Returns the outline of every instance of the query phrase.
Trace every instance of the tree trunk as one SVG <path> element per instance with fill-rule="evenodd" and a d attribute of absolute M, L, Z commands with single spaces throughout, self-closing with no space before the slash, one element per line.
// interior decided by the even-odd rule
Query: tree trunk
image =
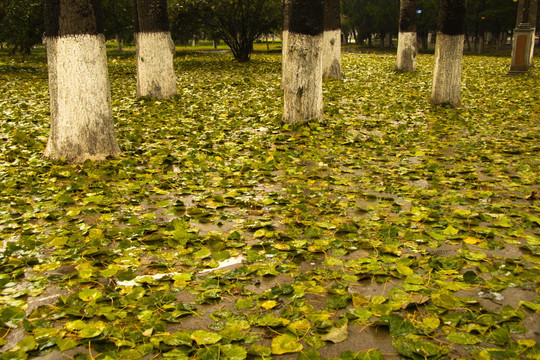
<path fill-rule="evenodd" d="M 282 76 L 281 89 L 284 90 L 285 82 L 285 68 L 288 63 L 287 56 L 288 51 L 287 50 L 288 43 L 287 43 L 289 32 L 289 26 L 290 4 L 290 0 L 283 0 L 283 9 L 282 7 L 283 15 L 283 20 L 282 43 Z"/>
<path fill-rule="evenodd" d="M 287 20 L 284 24 L 284 30 L 288 31 L 283 68 L 284 104 L 283 119 L 284 123 L 303 123 L 314 119 L 319 121 L 323 120 L 322 70 L 322 47 L 324 27 L 324 11 L 323 0 L 289 0 Z"/>
<path fill-rule="evenodd" d="M 137 97 L 147 96 L 164 99 L 170 98 L 177 94 L 176 81 L 176 77 L 174 71 L 174 59 L 175 48 L 170 34 L 167 13 L 167 4 L 166 0 L 135 0 L 135 40 L 137 56 Z"/>
<path fill-rule="evenodd" d="M 434 75 L 431 102 L 434 104 L 448 104 L 455 107 L 459 106 L 461 102 L 461 72 L 464 40 L 465 16 L 465 0 L 442 0 L 440 9 L 438 30 L 436 43 Z"/>
<path fill-rule="evenodd" d="M 50 159 L 67 161 L 71 163 L 81 163 L 88 159 L 98 161 L 121 153 L 114 134 L 110 94 L 110 86 L 108 73 L 101 1 L 89 0 L 74 1 L 70 0 L 44 0 L 45 30 L 48 66 L 51 121 L 51 128 L 44 156 Z"/>
<path fill-rule="evenodd" d="M 478 38 L 478 45 L 477 54 L 482 54 L 484 53 L 485 39 L 484 33 L 483 31 L 479 33 Z"/>
<path fill-rule="evenodd" d="M 399 29 L 397 55 L 395 69 L 399 71 L 410 72 L 414 72 L 416 69 L 416 61 L 418 50 L 417 46 L 416 19 L 416 0 L 400 0 L 400 10 Z"/>
<path fill-rule="evenodd" d="M 122 51 L 123 50 L 122 47 L 122 39 L 120 34 L 116 34 L 116 38 L 117 48 L 118 51 Z"/>
<path fill-rule="evenodd" d="M 341 30 L 340 7 L 340 0 L 326 0 L 324 10 L 324 24 L 323 47 L 323 78 L 342 79 L 341 68 Z"/>
<path fill-rule="evenodd" d="M 393 49 L 394 47 L 392 37 L 392 33 L 390 32 L 386 34 L 386 36 L 389 47 Z"/>

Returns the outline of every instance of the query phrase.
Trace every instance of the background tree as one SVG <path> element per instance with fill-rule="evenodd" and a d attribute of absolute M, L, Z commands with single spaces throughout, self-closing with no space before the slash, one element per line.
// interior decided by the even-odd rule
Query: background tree
<path fill-rule="evenodd" d="M 419 45 L 424 51 L 428 49 L 428 35 L 432 32 L 436 32 L 438 24 L 439 4 L 439 0 L 416 0 L 417 4 L 417 10 L 416 23 L 417 33 Z"/>
<path fill-rule="evenodd" d="M 105 19 L 105 34 L 107 38 L 114 38 L 117 42 L 117 47 L 120 52 L 122 49 L 122 41 L 127 41 L 133 39 L 134 27 L 134 21 L 133 16 L 134 12 L 132 0 L 103 0 L 104 13 L 106 14 Z"/>
<path fill-rule="evenodd" d="M 388 35 L 397 34 L 398 30 L 398 25 L 399 13 L 398 2 L 395 0 L 368 0 L 367 5 L 367 14 L 372 20 L 372 31 L 379 33 L 381 47 L 385 48 L 385 39 Z M 390 36 L 389 47 L 393 46 Z"/>
<path fill-rule="evenodd" d="M 261 36 L 279 28 L 281 21 L 281 0 L 173 0 L 177 8 L 183 11 L 172 13 L 184 17 L 192 14 L 198 19 L 195 23 L 192 21 L 187 23 L 186 29 L 192 28 L 194 24 L 204 26 L 203 32 L 219 37 L 229 46 L 236 60 L 240 62 L 249 61 L 253 48 L 253 42 Z M 173 18 L 172 22 L 175 26 L 175 32 L 182 27 L 181 19 Z"/>
<path fill-rule="evenodd" d="M 368 46 L 371 46 L 372 34 L 379 34 L 381 47 L 384 47 L 386 34 L 397 34 L 398 14 L 399 14 L 398 5 L 396 0 L 342 0 L 342 12 L 347 18 L 349 23 L 352 28 L 356 43 L 361 43 L 363 39 L 368 39 Z"/>
<path fill-rule="evenodd" d="M 324 27 L 324 11 L 323 0 L 290 0 L 289 6 L 285 7 L 288 13 L 285 17 L 284 30 L 288 32 L 286 47 L 286 55 L 283 59 L 287 62 L 283 64 L 284 71 L 283 75 L 284 99 L 283 122 L 288 123 L 299 123 L 314 120 L 323 121 L 322 69 L 322 47 Z"/>
<path fill-rule="evenodd" d="M 168 2 L 168 11 L 170 22 L 170 27 L 171 35 L 174 41 L 182 44 L 186 44 L 191 40 L 195 38 L 202 38 L 208 35 L 213 38 L 216 34 L 207 34 L 212 29 L 209 29 L 204 16 L 207 10 L 205 2 L 198 0 L 173 0 Z"/>
<path fill-rule="evenodd" d="M 515 18 L 508 15 L 517 13 L 517 2 L 506 0 L 469 0 L 467 3 L 467 8 L 466 27 L 468 35 L 475 39 L 475 46 L 477 51 L 482 51 L 483 44 L 479 38 L 484 36 L 484 32 L 490 33 L 491 37 L 485 42 L 490 42 L 498 48 L 503 44 L 508 34 L 512 32 L 515 26 Z"/>
<path fill-rule="evenodd" d="M 368 45 L 371 45 L 371 35 L 374 30 L 373 25 L 372 18 L 369 16 L 367 6 L 369 2 L 362 0 L 342 0 L 342 13 L 347 20 L 353 34 L 356 44 L 361 44 L 364 39 L 368 39 Z"/>
<path fill-rule="evenodd" d="M 412 72 L 416 70 L 417 44 L 416 21 L 416 0 L 401 0 L 400 3 L 399 29 L 397 55 L 395 69 L 401 71 Z"/>
<path fill-rule="evenodd" d="M 4 42 L 11 47 L 13 54 L 17 53 L 25 55 L 29 55 L 33 46 L 42 42 L 43 24 L 43 17 L 41 1 L 35 0 L 0 0 L 0 42 Z"/>
<path fill-rule="evenodd" d="M 431 100 L 433 104 L 449 104 L 453 106 L 459 106 L 461 101 L 461 73 L 465 25 L 465 14 L 466 0 L 441 0 L 440 8 L 439 23 L 436 42 L 434 75 Z"/>
<path fill-rule="evenodd" d="M 174 70 L 174 57 L 175 49 L 169 29 L 166 0 L 135 0 L 135 38 L 137 57 L 137 96 L 147 96 L 159 98 L 169 98 L 177 94 L 176 82 L 176 78 Z"/>
<path fill-rule="evenodd" d="M 70 162 L 82 162 L 88 159 L 102 160 L 111 155 L 117 155 L 120 151 L 114 134 L 106 53 L 103 14 L 100 0 L 44 0 L 45 33 L 47 48 L 51 118 L 51 128 L 44 156 L 51 159 L 64 159 Z"/>

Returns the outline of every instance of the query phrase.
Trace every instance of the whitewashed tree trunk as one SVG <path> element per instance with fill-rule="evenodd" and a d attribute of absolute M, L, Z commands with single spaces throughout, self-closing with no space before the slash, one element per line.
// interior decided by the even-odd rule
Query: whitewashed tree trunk
<path fill-rule="evenodd" d="M 165 99 L 175 96 L 177 94 L 176 79 L 174 68 L 174 56 L 175 48 L 169 32 L 140 32 L 135 34 L 136 49 L 137 57 L 137 96 L 141 97 L 146 96 Z"/>
<path fill-rule="evenodd" d="M 101 6 L 100 1 L 73 3 L 69 0 L 63 0 L 56 2 L 48 0 L 44 2 L 45 14 L 51 118 L 51 128 L 44 156 L 50 159 L 67 161 L 71 163 L 81 163 L 87 160 L 103 160 L 110 156 L 118 155 L 120 151 L 114 133 L 106 53 L 105 38 L 95 19 L 100 16 Z M 59 17 L 65 20 L 59 23 Z"/>
<path fill-rule="evenodd" d="M 434 72 L 431 101 L 434 104 L 447 104 L 456 107 L 461 105 L 461 73 L 463 52 L 465 33 L 465 18 L 466 0 L 441 0 L 436 43 Z"/>
<path fill-rule="evenodd" d="M 431 100 L 432 104 L 449 104 L 456 107 L 461 104 L 461 79 L 462 61 L 464 42 L 464 35 L 449 35 L 438 33 L 436 43 L 435 56 L 434 75 Z"/>
<path fill-rule="evenodd" d="M 284 102 L 283 121 L 286 123 L 299 123 L 312 120 L 323 121 L 323 115 L 322 72 L 322 46 L 323 36 L 322 34 L 315 36 L 293 33 L 289 33 L 287 41 L 287 53 L 285 57 L 287 62 L 284 66 Z"/>
<path fill-rule="evenodd" d="M 325 31 L 323 37 L 323 77 L 325 78 L 342 79 L 341 66 L 341 30 L 333 30 L 331 31 Z"/>
<path fill-rule="evenodd" d="M 417 44 L 416 21 L 416 0 L 400 0 L 400 7 L 399 28 L 397 54 L 396 60 L 395 70 L 407 72 L 414 72 L 416 69 L 416 60 L 418 51 Z"/>
<path fill-rule="evenodd" d="M 141 97 L 146 96 L 164 99 L 170 98 L 177 94 L 176 82 L 176 78 L 174 70 L 174 61 L 175 47 L 170 34 L 167 10 L 167 0 L 135 0 L 135 37 L 137 57 L 137 96 Z"/>
<path fill-rule="evenodd" d="M 399 32 L 398 39 L 398 44 L 396 62 L 395 69 L 401 71 L 408 72 L 412 72 L 416 71 L 416 62 L 418 50 L 417 47 L 417 36 L 416 32 Z"/>

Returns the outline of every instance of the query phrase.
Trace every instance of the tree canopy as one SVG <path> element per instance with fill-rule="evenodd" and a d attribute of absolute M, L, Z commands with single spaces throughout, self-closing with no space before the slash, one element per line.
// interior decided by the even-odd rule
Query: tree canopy
<path fill-rule="evenodd" d="M 0 42 L 4 42 L 12 47 L 12 52 L 26 55 L 30 54 L 32 47 L 42 41 L 43 25 L 43 17 L 41 9 L 41 1 L 37 0 L 0 0 Z"/>

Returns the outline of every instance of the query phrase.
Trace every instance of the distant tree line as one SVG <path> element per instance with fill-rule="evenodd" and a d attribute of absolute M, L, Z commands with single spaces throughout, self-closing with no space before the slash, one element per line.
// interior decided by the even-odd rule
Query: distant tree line
<path fill-rule="evenodd" d="M 178 43 L 186 43 L 194 39 L 223 40 L 231 49 L 239 61 L 248 61 L 251 50 L 252 42 L 262 35 L 274 32 L 280 32 L 282 23 L 282 0 L 167 0 L 172 38 Z M 342 0 L 342 27 L 346 40 L 350 34 L 357 44 L 365 43 L 372 46 L 372 39 L 377 38 L 382 46 L 393 44 L 383 39 L 392 39 L 387 35 L 398 35 L 399 0 Z M 44 30 L 41 0 L 0 0 L 0 45 L 7 46 L 15 53 L 28 54 L 33 46 L 41 42 Z M 469 51 L 473 45 L 481 53 L 484 42 L 490 40 L 495 43 L 513 31 L 516 25 L 517 2 L 513 0 L 467 0 L 466 41 Z M 117 40 L 120 50 L 122 41 L 132 42 L 134 29 L 133 16 L 133 0 L 103 0 L 106 17 L 105 31 L 107 38 Z M 417 30 L 421 47 L 427 47 L 428 33 L 436 31 L 439 6 L 439 0 L 417 0 Z M 490 33 L 491 39 L 483 38 L 486 33 Z"/>
<path fill-rule="evenodd" d="M 399 0 L 342 0 L 342 28 L 345 34 L 351 34 L 356 43 L 366 42 L 370 45 L 374 36 L 383 40 L 387 34 L 397 34 L 399 10 Z M 484 33 L 490 33 L 492 42 L 496 43 L 502 37 L 511 33 L 515 27 L 518 2 L 513 0 L 468 0 L 466 16 L 466 41 L 470 51 L 472 43 L 481 52 L 480 46 L 484 43 Z M 436 31 L 439 11 L 439 0 L 417 0 L 417 31 L 420 41 L 420 46 L 427 48 L 428 34 Z M 380 43 L 384 47 L 384 40 Z"/>

